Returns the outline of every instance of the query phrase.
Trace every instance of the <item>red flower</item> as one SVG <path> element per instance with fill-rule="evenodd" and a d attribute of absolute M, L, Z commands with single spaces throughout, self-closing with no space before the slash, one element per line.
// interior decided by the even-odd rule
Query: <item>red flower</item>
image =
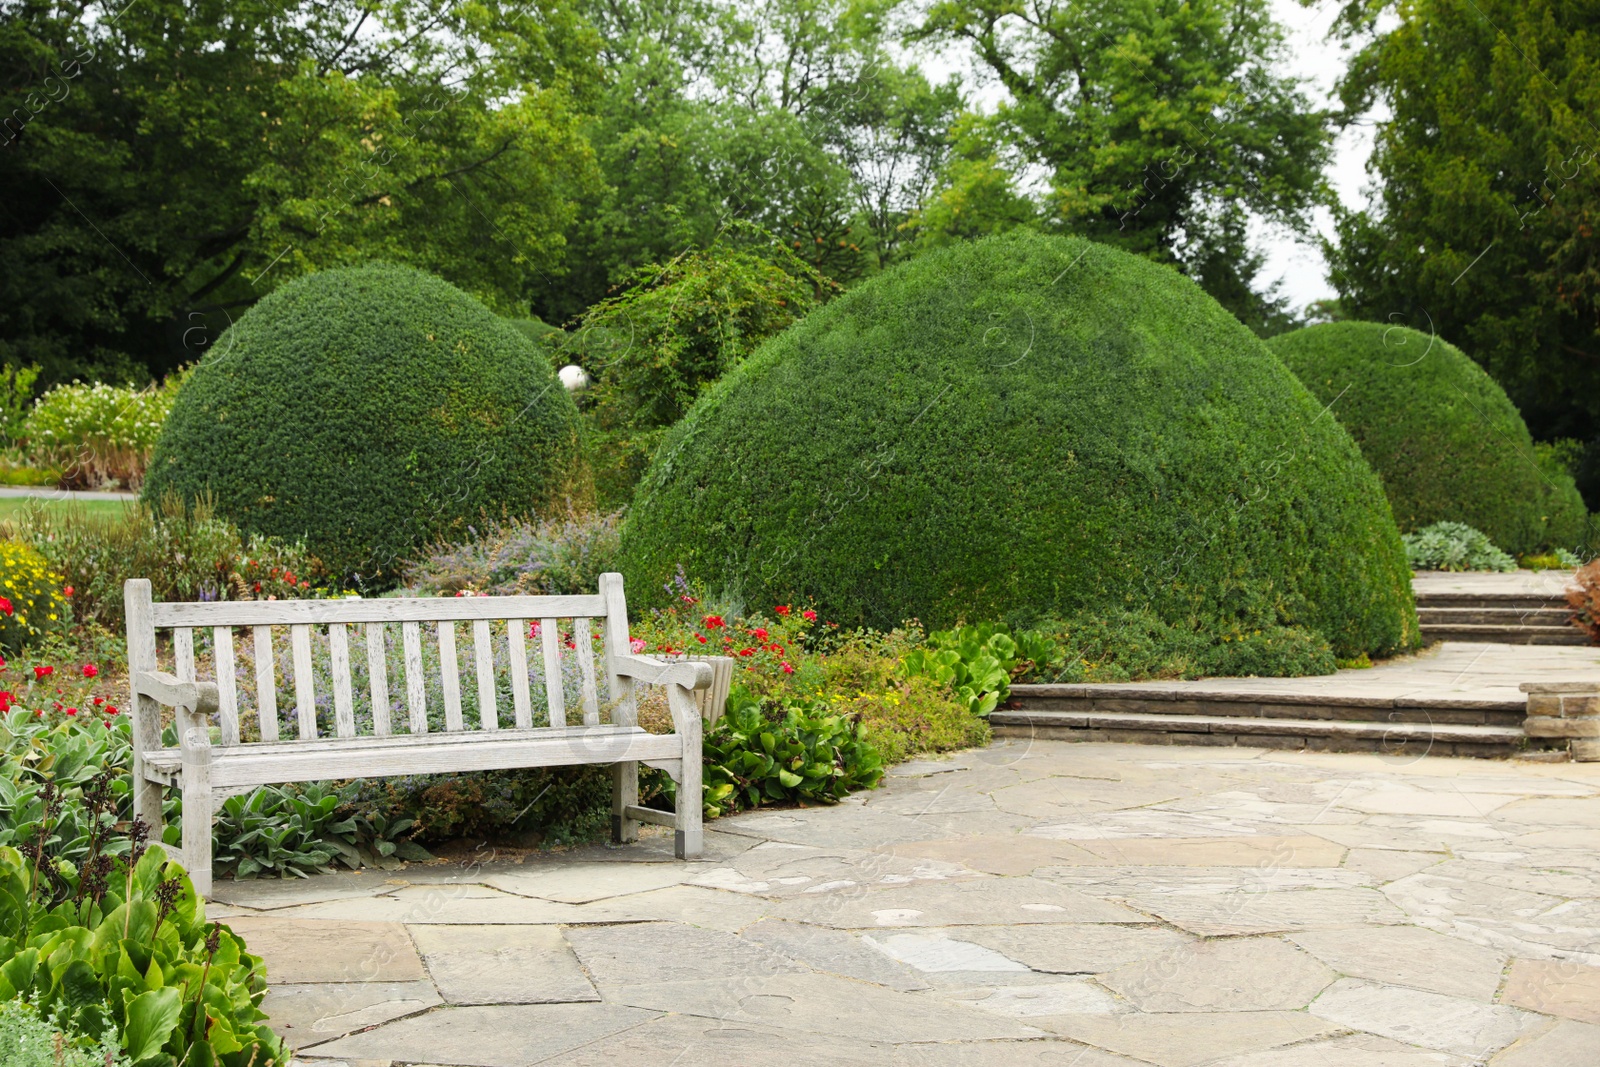
<path fill-rule="evenodd" d="M 35 675 L 36 681 L 53 674 L 53 666 L 35 666 L 33 669 Z"/>
<path fill-rule="evenodd" d="M 92 664 L 84 664 L 81 668 L 82 675 L 86 678 L 93 678 L 97 676 L 99 672 L 97 667 Z"/>
<path fill-rule="evenodd" d="M 116 706 L 107 705 L 105 709 L 107 715 L 113 716 L 118 714 L 118 710 Z"/>
<path fill-rule="evenodd" d="M 697 633 L 696 637 L 699 643 L 703 644 L 707 643 L 707 638 L 703 635 Z"/>
<path fill-rule="evenodd" d="M 757 627 L 749 632 L 759 641 L 764 642 L 768 640 L 769 636 L 768 631 L 764 628 Z"/>
<path fill-rule="evenodd" d="M 286 570 L 284 573 L 284 579 L 288 584 L 293 585 L 296 583 L 296 579 L 294 575 Z"/>
<path fill-rule="evenodd" d="M 3 656 L 0 656 L 0 670 L 6 669 L 7 662 Z"/>
<path fill-rule="evenodd" d="M 309 588 L 309 584 L 310 584 L 308 580 L 301 580 L 299 583 L 300 588 L 304 589 Z"/>
<path fill-rule="evenodd" d="M 815 621 L 817 618 L 817 613 L 813 610 L 808 609 L 802 612 L 802 617 L 807 621 Z"/>
<path fill-rule="evenodd" d="M 75 707 L 69 707 L 65 709 L 68 716 L 76 716 L 79 710 Z"/>
<path fill-rule="evenodd" d="M 782 662 L 781 667 L 784 674 L 794 674 L 794 667 L 787 662 Z"/>
<path fill-rule="evenodd" d="M 0 597 L 0 613 L 8 615 L 13 614 L 13 605 L 9 598 Z"/>
<path fill-rule="evenodd" d="M 63 594 L 68 597 L 72 597 L 75 593 L 74 586 L 68 585 L 63 588 Z"/>
<path fill-rule="evenodd" d="M 725 624 L 724 618 L 719 615 L 706 615 L 703 621 L 703 626 L 708 629 L 715 629 L 723 627 Z"/>
<path fill-rule="evenodd" d="M 15 695 L 7 691 L 0 691 L 0 712 L 5 712 L 10 710 L 15 699 Z"/>
<path fill-rule="evenodd" d="M 93 704 L 97 707 L 101 706 L 106 700 L 102 697 L 97 697 L 99 696 L 93 698 Z"/>
<path fill-rule="evenodd" d="M 776 614 L 780 616 L 787 616 L 790 614 L 791 610 L 790 606 L 786 605 L 779 605 L 774 608 Z"/>
<path fill-rule="evenodd" d="M 260 593 L 262 590 L 262 586 L 260 582 L 255 582 L 252 590 L 256 593 Z"/>
<path fill-rule="evenodd" d="M 738 651 L 737 655 L 741 657 L 748 657 L 754 655 L 756 650 L 753 648 L 745 648 Z"/>

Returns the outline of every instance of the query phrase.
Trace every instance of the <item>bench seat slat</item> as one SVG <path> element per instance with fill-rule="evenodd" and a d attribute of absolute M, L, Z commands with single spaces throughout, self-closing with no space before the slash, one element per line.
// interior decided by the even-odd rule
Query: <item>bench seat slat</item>
<path fill-rule="evenodd" d="M 474 650 L 480 721 L 480 728 L 489 731 L 498 730 L 497 704 L 493 660 L 493 640 L 490 621 L 483 619 L 473 621 Z"/>
<path fill-rule="evenodd" d="M 375 737 L 388 737 L 392 732 L 387 672 L 386 627 L 380 623 L 368 623 L 365 629 L 372 711 Z"/>
<path fill-rule="evenodd" d="M 253 627 L 257 686 L 257 701 L 262 741 L 273 742 L 279 740 L 279 727 L 276 694 L 275 663 L 272 642 L 271 628 L 267 626 Z"/>
<path fill-rule="evenodd" d="M 544 673 L 547 698 L 548 721 L 551 726 L 566 725 L 565 698 L 561 668 L 559 620 L 552 618 L 543 618 L 540 623 Z"/>
<path fill-rule="evenodd" d="M 218 688 L 218 707 L 221 723 L 222 745 L 229 746 L 240 744 L 240 733 L 238 713 L 236 670 L 232 629 L 228 627 L 216 627 L 213 631 L 215 671 Z"/>
<path fill-rule="evenodd" d="M 478 734 L 454 735 L 462 740 L 449 744 L 441 734 L 423 738 L 347 739 L 329 748 L 322 743 L 289 743 L 242 745 L 214 751 L 211 764 L 211 786 L 216 788 L 400 774 L 419 774 L 674 759 L 682 756 L 682 739 L 675 735 L 654 735 L 635 729 L 602 726 L 567 730 L 499 731 L 492 739 Z M 181 758 L 175 763 L 166 749 L 145 753 L 145 763 L 154 771 L 168 773 L 181 770 Z"/>
<path fill-rule="evenodd" d="M 348 641 L 348 628 L 346 624 L 331 624 L 329 628 L 330 659 L 334 688 L 336 734 L 342 738 L 354 737 L 356 733 L 353 712 L 353 691 Z"/>
<path fill-rule="evenodd" d="M 315 697 L 310 626 L 306 624 L 291 625 L 291 640 L 299 735 L 302 741 L 317 738 Z"/>
<path fill-rule="evenodd" d="M 464 727 L 460 692 L 459 669 L 455 639 L 455 623 L 445 620 L 437 622 L 437 634 L 440 659 L 440 671 L 445 708 L 446 730 L 450 732 L 461 732 Z"/>
<path fill-rule="evenodd" d="M 428 733 L 426 711 L 426 693 L 420 631 L 420 624 L 416 621 L 404 621 L 402 627 L 410 734 L 420 735 Z"/>
<path fill-rule="evenodd" d="M 506 621 L 516 728 L 527 729 L 532 728 L 531 704 L 524 630 L 526 620 L 511 618 Z"/>
<path fill-rule="evenodd" d="M 153 622 L 156 628 L 231 625 L 235 626 L 387 622 L 417 622 L 492 620 L 510 617 L 533 618 L 601 617 L 606 612 L 605 601 L 598 595 L 567 596 L 450 597 L 312 600 L 185 602 L 152 603 Z"/>

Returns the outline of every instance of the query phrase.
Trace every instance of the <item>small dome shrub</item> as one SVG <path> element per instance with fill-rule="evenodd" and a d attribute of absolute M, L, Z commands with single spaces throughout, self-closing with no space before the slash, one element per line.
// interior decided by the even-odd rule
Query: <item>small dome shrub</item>
<path fill-rule="evenodd" d="M 210 492 L 217 511 L 246 531 L 304 541 L 334 577 L 392 584 L 404 563 L 432 540 L 458 532 L 483 513 L 524 515 L 558 502 L 587 503 L 592 491 L 581 456 L 579 415 L 547 359 L 519 330 L 443 280 L 411 268 L 382 264 L 310 274 L 273 292 L 240 318 L 180 390 L 154 453 L 143 496 L 154 501 L 171 488 L 190 501 Z"/>
<path fill-rule="evenodd" d="M 1449 343 L 1412 329 L 1365 322 L 1335 322 L 1310 327 L 1273 338 L 1269 346 L 1350 433 L 1381 480 L 1400 530 L 1409 533 L 1442 521 L 1462 523 L 1482 532 L 1497 546 L 1517 555 L 1545 548 L 1578 549 L 1586 539 L 1587 511 L 1570 474 L 1537 452 L 1524 421 L 1503 390 L 1473 360 Z"/>
<path fill-rule="evenodd" d="M 1344 431 L 1248 330 L 1188 280 L 1168 268 L 1083 240 L 1018 233 L 931 253 L 866 282 L 772 339 L 708 390 L 660 446 L 624 525 L 621 550 L 632 603 L 661 601 L 675 569 L 756 607 L 814 599 L 827 619 L 886 628 L 914 616 L 926 626 L 1148 609 L 1169 623 L 1219 635 L 1283 625 L 1315 632 L 1342 658 L 1411 647 L 1419 636 L 1400 539 L 1377 481 Z"/>
<path fill-rule="evenodd" d="M 66 607 L 62 576 L 53 572 L 44 557 L 32 548 L 17 541 L 0 541 L 0 613 L 0 648 L 7 652 L 16 652 L 32 644 L 49 631 L 59 628 Z"/>

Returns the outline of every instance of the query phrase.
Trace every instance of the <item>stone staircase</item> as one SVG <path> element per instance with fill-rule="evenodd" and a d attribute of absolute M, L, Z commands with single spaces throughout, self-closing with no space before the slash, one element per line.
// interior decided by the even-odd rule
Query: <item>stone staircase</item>
<path fill-rule="evenodd" d="M 1170 685 L 1143 687 L 1137 684 L 1012 685 L 1009 705 L 992 713 L 990 721 L 997 736 L 1155 744 L 1220 745 L 1376 753 L 1404 757 L 1440 755 L 1500 758 L 1562 749 L 1562 743 L 1529 738 L 1522 727 L 1527 702 L 1519 697 L 1477 699 L 1462 697 L 1417 698 L 1335 694 L 1262 693 L 1258 690 L 1179 689 Z"/>
<path fill-rule="evenodd" d="M 1460 592 L 1417 589 L 1416 602 L 1424 639 L 1430 643 L 1441 641 L 1460 641 L 1542 645 L 1584 645 L 1588 643 L 1584 633 L 1570 624 L 1571 610 L 1563 597 L 1532 592 Z"/>

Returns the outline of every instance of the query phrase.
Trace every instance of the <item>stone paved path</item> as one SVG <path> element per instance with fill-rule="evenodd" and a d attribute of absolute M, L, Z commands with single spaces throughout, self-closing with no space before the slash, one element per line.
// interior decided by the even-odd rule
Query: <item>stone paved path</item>
<path fill-rule="evenodd" d="M 674 863 L 664 837 L 629 847 L 283 882 L 222 884 L 215 906 L 268 960 L 273 987 L 265 1006 L 307 1064 L 664 1067 L 669 1065 L 1187 1067 L 1596 1067 L 1600 1046 L 1600 766 L 1021 741 L 896 769 L 886 786 L 835 808 L 754 813 L 713 823 L 705 861 Z"/>
<path fill-rule="evenodd" d="M 1331 675 L 1282 678 L 1254 677 L 1224 677 L 1189 680 L 1071 685 L 1072 692 L 1127 696 L 1149 693 L 1200 694 L 1240 694 L 1259 697 L 1291 695 L 1308 698 L 1361 696 L 1401 701 L 1454 703 L 1509 700 L 1520 705 L 1526 700 L 1519 684 L 1530 681 L 1584 681 L 1600 679 L 1600 647 L 1529 645 L 1448 641 L 1410 655 L 1398 657 L 1364 669 L 1343 669 Z"/>

